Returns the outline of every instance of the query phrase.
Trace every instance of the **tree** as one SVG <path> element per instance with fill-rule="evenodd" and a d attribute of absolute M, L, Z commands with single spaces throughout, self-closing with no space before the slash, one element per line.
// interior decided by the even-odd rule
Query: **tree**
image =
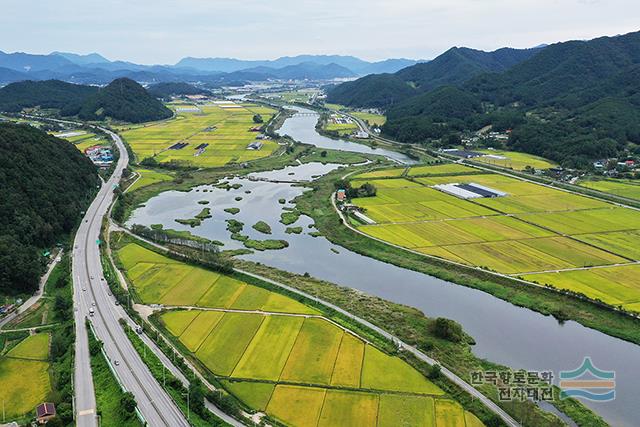
<path fill-rule="evenodd" d="M 263 123 L 263 119 L 261 115 L 259 114 L 255 114 L 253 117 L 253 122 L 257 124 L 259 124 Z"/>
<path fill-rule="evenodd" d="M 137 406 L 134 395 L 130 392 L 125 392 L 122 396 L 120 400 L 120 411 L 124 418 L 132 418 L 135 414 L 135 410 Z"/>
<path fill-rule="evenodd" d="M 453 342 L 458 342 L 462 341 L 464 337 L 464 333 L 460 324 L 450 319 L 440 317 L 435 320 L 434 325 L 434 333 L 437 337 Z"/>

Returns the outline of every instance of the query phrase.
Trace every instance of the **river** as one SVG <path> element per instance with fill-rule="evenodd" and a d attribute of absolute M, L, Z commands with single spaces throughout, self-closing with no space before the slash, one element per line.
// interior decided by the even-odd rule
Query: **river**
<path fill-rule="evenodd" d="M 245 223 L 243 234 L 256 239 L 286 239 L 290 246 L 284 250 L 257 252 L 243 258 L 295 273 L 308 273 L 314 277 L 361 290 L 388 300 L 416 307 L 431 317 L 445 317 L 457 320 L 476 341 L 473 352 L 480 357 L 515 368 L 554 372 L 557 378 L 559 371 L 575 370 L 588 355 L 599 369 L 616 372 L 616 400 L 604 403 L 584 401 L 614 426 L 636 426 L 640 417 L 638 398 L 640 391 L 640 347 L 583 326 L 572 321 L 561 324 L 551 317 L 518 307 L 483 292 L 365 257 L 333 244 L 323 237 L 314 237 L 308 233 L 315 231 L 311 218 L 303 216 L 293 225 L 303 227 L 302 234 L 286 234 L 284 225 L 279 222 L 280 213 L 293 206 L 290 201 L 305 190 L 291 183 L 279 183 L 233 178 L 229 182 L 241 184 L 241 188 L 227 190 L 208 185 L 194 188 L 188 192 L 169 191 L 154 197 L 134 212 L 128 224 L 162 224 L 167 228 L 190 231 L 199 236 L 222 241 L 227 249 L 242 247 L 240 243 L 230 239 L 225 220 L 234 218 Z M 298 140 L 325 148 L 336 148 L 336 141 L 319 135 L 315 132 L 315 122 L 305 115 L 297 115 L 287 119 L 280 131 Z M 278 180 L 308 180 L 340 166 L 312 163 L 282 170 L 251 174 L 255 178 Z M 176 223 L 176 218 L 191 218 L 201 210 L 200 200 L 208 200 L 212 216 L 195 229 Z M 266 236 L 250 227 L 261 220 L 271 224 L 273 235 Z M 229 207 L 239 207 L 240 211 L 236 216 L 222 211 Z M 351 148 L 359 144 L 344 142 L 339 146 Z"/>
<path fill-rule="evenodd" d="M 292 117 L 286 120 L 278 131 L 279 135 L 288 135 L 298 141 L 314 145 L 318 147 L 323 148 L 354 152 L 366 154 L 373 154 L 383 156 L 389 159 L 402 164 L 412 164 L 417 162 L 403 154 L 398 152 L 381 148 L 374 148 L 367 145 L 340 139 L 333 139 L 319 134 L 315 128 L 319 115 L 315 111 L 297 106 L 287 106 L 288 109 L 296 110 L 296 114 Z"/>

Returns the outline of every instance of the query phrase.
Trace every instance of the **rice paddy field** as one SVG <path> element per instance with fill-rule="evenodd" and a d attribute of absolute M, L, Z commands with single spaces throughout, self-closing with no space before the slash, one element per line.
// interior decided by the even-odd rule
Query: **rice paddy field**
<path fill-rule="evenodd" d="M 77 149 L 83 152 L 86 149 L 92 146 L 97 145 L 103 144 L 110 145 L 110 143 L 103 138 L 93 133 L 88 132 L 83 130 L 71 130 L 60 133 L 55 133 L 54 136 L 67 140 L 76 146 Z"/>
<path fill-rule="evenodd" d="M 324 127 L 325 130 L 330 131 L 335 131 L 341 136 L 349 135 L 355 132 L 359 129 L 358 125 L 355 123 L 327 123 Z"/>
<path fill-rule="evenodd" d="M 487 155 L 488 156 L 478 157 L 471 159 L 474 161 L 517 170 L 522 170 L 527 167 L 531 167 L 537 169 L 549 169 L 557 166 L 558 165 L 544 158 L 525 153 L 499 150 L 477 150 Z"/>
<path fill-rule="evenodd" d="M 180 341 L 184 348 L 199 360 L 205 368 L 219 379 L 229 392 L 255 410 L 265 412 L 285 424 L 293 426 L 329 426 L 338 425 L 395 426 L 397 419 L 403 419 L 403 425 L 428 426 L 447 426 L 451 419 L 472 417 L 457 403 L 449 399 L 440 388 L 400 358 L 386 354 L 371 344 L 323 316 L 316 310 L 290 298 L 218 273 L 187 265 L 154 252 L 134 243 L 128 243 L 117 250 L 117 257 L 128 279 L 143 302 L 164 304 L 166 309 L 159 316 L 159 320 L 166 330 Z"/>
<path fill-rule="evenodd" d="M 49 334 L 40 333 L 28 337 L 23 340 L 5 354 L 0 356 L 0 399 L 4 402 L 6 421 L 21 417 L 26 414 L 31 414 L 37 405 L 42 403 L 51 389 L 48 358 L 49 350 Z"/>
<path fill-rule="evenodd" d="M 297 426 L 331 426 L 336 425 L 395 426 L 400 419 L 403 425 L 430 426 L 464 425 L 465 417 L 476 421 L 478 426 L 483 425 L 472 414 L 466 413 L 459 404 L 445 397 L 443 391 L 398 357 L 389 356 L 363 340 L 320 316 L 195 310 L 174 310 L 165 312 L 159 317 L 165 328 L 182 342 L 208 370 L 218 377 L 229 391 L 250 407 L 264 412 L 288 425 Z M 462 420 L 462 424 L 450 424 L 453 420 Z"/>
<path fill-rule="evenodd" d="M 379 127 L 385 124 L 386 120 L 385 116 L 380 114 L 376 114 L 365 112 L 356 111 L 349 113 L 352 115 L 366 122 L 371 126 L 377 126 Z"/>
<path fill-rule="evenodd" d="M 640 200 L 640 181 L 636 180 L 622 180 L 603 179 L 601 180 L 595 180 L 581 181 L 577 183 L 581 186 L 592 189 L 622 197 L 624 197 L 629 199 Z"/>
<path fill-rule="evenodd" d="M 189 306 L 216 309 L 247 310 L 303 314 L 317 314 L 316 310 L 290 298 L 199 267 L 191 266 L 159 254 L 134 243 L 130 243 L 120 248 L 116 253 L 128 279 L 133 285 L 139 299 L 146 304 L 162 304 L 168 306 Z"/>
<path fill-rule="evenodd" d="M 169 181 L 173 180 L 173 178 L 170 174 L 148 169 L 137 168 L 134 171 L 141 176 L 129 187 L 128 187 L 127 191 L 134 191 L 137 189 L 160 182 Z"/>
<path fill-rule="evenodd" d="M 230 108 L 222 104 L 193 105 L 172 104 L 168 105 L 176 111 L 176 117 L 170 120 L 119 129 L 122 135 L 140 160 L 154 156 L 158 162 L 167 162 L 174 160 L 187 162 L 195 166 L 208 167 L 220 167 L 232 162 L 245 162 L 269 156 L 279 147 L 273 140 L 263 140 L 263 147 L 258 150 L 247 149 L 248 145 L 256 140 L 257 133 L 250 130 L 257 126 L 253 121 L 253 117 L 256 113 L 261 115 L 265 123 L 275 114 L 275 109 L 249 104 L 237 105 L 237 108 Z M 181 149 L 168 149 L 176 143 L 189 143 Z M 203 144 L 209 144 L 202 150 L 196 149 Z"/>
<path fill-rule="evenodd" d="M 354 188 L 368 181 L 377 187 L 377 196 L 352 200 L 376 224 L 359 226 L 360 230 L 373 237 L 421 253 L 525 279 L 533 282 L 583 294 L 590 298 L 634 312 L 640 311 L 640 283 L 637 279 L 640 268 L 640 211 L 616 206 L 606 202 L 497 174 L 475 172 L 472 168 L 455 164 L 413 167 L 407 171 L 401 168 L 370 172 L 352 178 Z M 434 185 L 452 183 L 465 184 L 474 183 L 507 193 L 506 197 L 463 199 L 437 190 Z"/>
<path fill-rule="evenodd" d="M 351 426 L 415 426 L 434 427 L 457 426 L 479 427 L 485 425 L 454 401 L 449 399 L 430 396 L 410 395 L 339 389 L 328 389 L 316 387 L 279 384 L 260 391 L 262 395 L 260 401 L 266 413 L 287 425 L 305 427 L 346 425 Z M 255 400 L 255 393 L 251 391 L 251 383 L 241 382 L 230 383 L 232 392 L 246 403 Z"/>

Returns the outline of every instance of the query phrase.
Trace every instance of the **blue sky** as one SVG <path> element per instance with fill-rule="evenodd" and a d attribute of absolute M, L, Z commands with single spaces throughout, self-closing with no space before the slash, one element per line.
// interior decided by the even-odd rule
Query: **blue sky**
<path fill-rule="evenodd" d="M 544 43 L 619 34 L 640 30 L 640 3 L 636 0 L 303 0 L 296 1 L 284 0 L 100 0 L 2 0 L 0 19 L 0 50 L 7 52 L 47 53 L 57 50 L 81 53 L 98 52 L 111 59 L 120 59 L 143 63 L 174 63 L 184 56 L 209 57 L 215 56 L 260 59 L 305 53 L 355 55 L 371 61 L 392 57 L 432 58 L 452 46 L 465 46 L 488 50 L 506 46 L 529 47 Z"/>

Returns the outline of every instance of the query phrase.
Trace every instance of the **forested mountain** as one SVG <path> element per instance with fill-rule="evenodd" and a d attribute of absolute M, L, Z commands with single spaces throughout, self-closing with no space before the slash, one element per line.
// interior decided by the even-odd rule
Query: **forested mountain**
<path fill-rule="evenodd" d="M 147 93 L 145 89 L 133 80 L 122 78 L 114 81 L 104 88 L 73 84 L 55 80 L 45 81 L 24 81 L 11 84 L 0 89 L 0 111 L 18 112 L 25 108 L 37 107 L 59 109 L 61 116 L 73 116 L 77 115 L 84 120 L 101 120 L 108 117 L 118 120 L 134 123 L 157 120 L 171 117 L 172 112 L 159 101 Z"/>
<path fill-rule="evenodd" d="M 43 258 L 39 253 L 42 249 L 53 245 L 66 233 L 72 231 L 82 212 L 90 201 L 91 195 L 99 181 L 94 165 L 71 144 L 27 125 L 0 124 L 0 214 L 0 293 L 18 293 L 35 291 L 44 266 Z"/>
<path fill-rule="evenodd" d="M 83 120 L 101 120 L 108 117 L 118 120 L 134 123 L 159 120 L 171 117 L 173 113 L 158 100 L 149 94 L 144 88 L 134 81 L 126 78 L 115 80 L 87 99 L 83 104 L 78 115 Z"/>
<path fill-rule="evenodd" d="M 10 84 L 0 89 L 0 111 L 18 112 L 25 108 L 29 108 L 39 106 L 43 108 L 55 108 L 61 110 L 61 115 L 65 116 L 74 115 L 78 113 L 82 105 L 86 100 L 90 96 L 98 92 L 98 88 L 91 86 L 85 86 L 68 83 L 56 80 L 50 80 L 48 81 L 23 81 Z"/>
<path fill-rule="evenodd" d="M 372 74 L 354 81 L 342 83 L 329 91 L 327 98 L 327 102 L 335 103 L 350 106 L 381 108 L 385 109 L 404 100 L 416 95 L 417 91 L 403 80 L 393 74 Z"/>
<path fill-rule="evenodd" d="M 187 83 L 181 82 L 172 83 L 166 82 L 168 83 L 160 83 L 152 85 L 147 88 L 148 93 L 153 96 L 159 98 L 167 98 L 176 95 L 197 95 L 201 94 L 210 96 L 211 92 L 205 89 L 199 88 Z"/>
<path fill-rule="evenodd" d="M 487 73 L 476 77 L 463 84 L 458 91 L 432 92 L 425 99 L 415 98 L 395 106 L 388 111 L 389 119 L 383 129 L 386 134 L 400 140 L 413 142 L 442 137 L 453 132 L 476 129 L 491 123 L 497 130 L 513 128 L 509 144 L 511 148 L 540 155 L 571 165 L 584 165 L 592 159 L 616 155 L 626 149 L 639 151 L 640 137 L 640 33 L 633 33 L 622 36 L 598 38 L 590 41 L 574 41 L 550 45 L 531 58 L 501 73 Z M 476 106 L 483 105 L 482 109 L 473 108 L 450 114 L 448 105 L 470 103 Z"/>
<path fill-rule="evenodd" d="M 330 91 L 327 98 L 328 102 L 357 107 L 372 107 L 385 108 L 412 97 L 444 85 L 459 85 L 474 77 L 486 72 L 502 72 L 538 53 L 539 49 L 517 49 L 505 48 L 490 52 L 471 49 L 454 47 L 431 61 L 414 65 L 403 69 L 393 74 L 384 74 L 376 76 L 367 76 L 352 82 L 343 83 Z M 380 94 L 393 94 L 386 103 Z"/>

